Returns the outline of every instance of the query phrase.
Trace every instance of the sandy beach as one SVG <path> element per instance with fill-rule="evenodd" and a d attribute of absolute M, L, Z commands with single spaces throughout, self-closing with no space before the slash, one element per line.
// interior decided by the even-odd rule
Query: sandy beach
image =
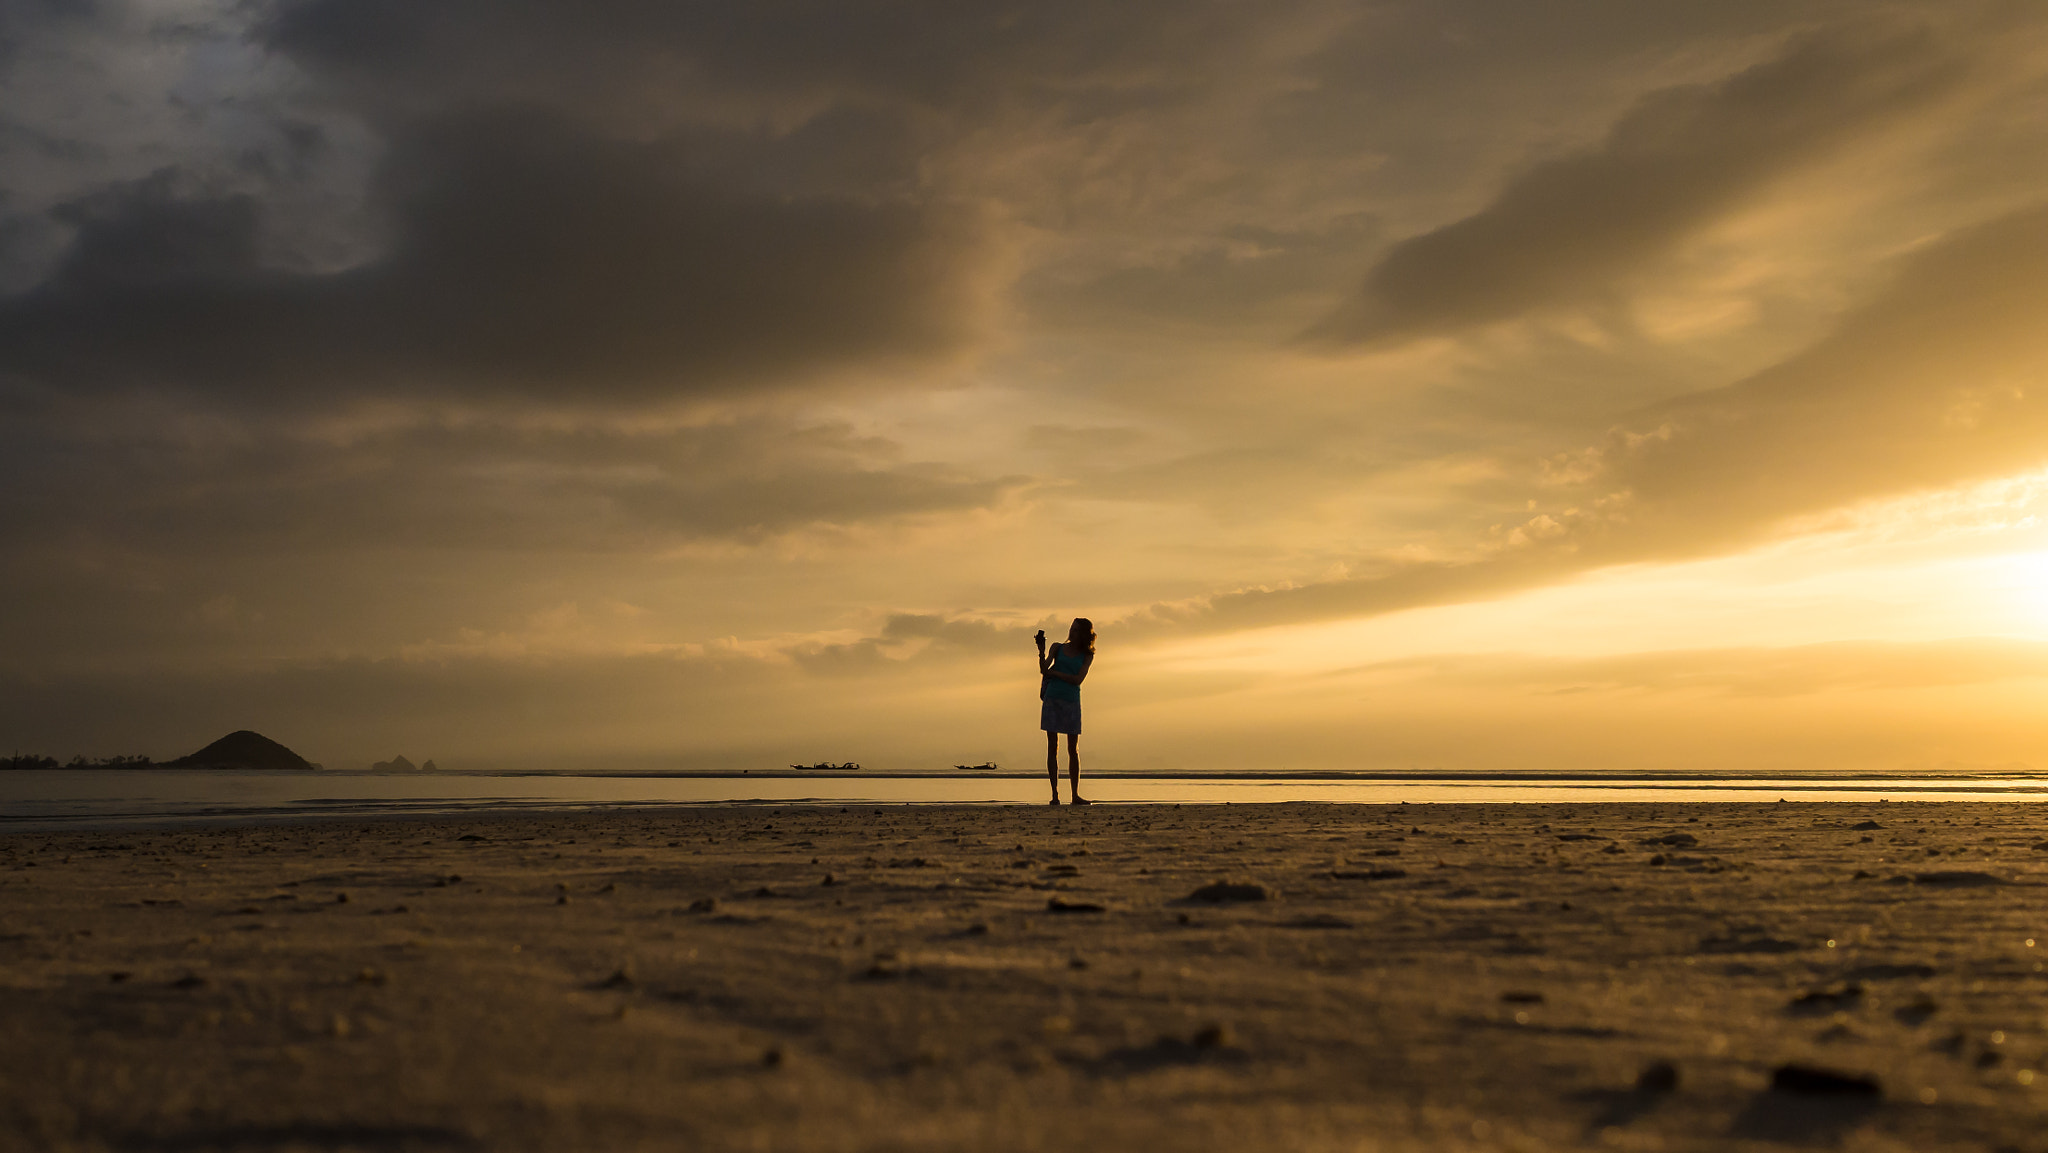
<path fill-rule="evenodd" d="M 2048 926 L 2040 912 L 2048 818 L 2028 804 L 1782 804 L 1719 805 L 735 807 L 624 813 L 21 834 L 0 840 L 0 1148 L 61 1150 L 1682 1149 L 1787 1148 L 2037 1150 L 2048 1057 Z"/>

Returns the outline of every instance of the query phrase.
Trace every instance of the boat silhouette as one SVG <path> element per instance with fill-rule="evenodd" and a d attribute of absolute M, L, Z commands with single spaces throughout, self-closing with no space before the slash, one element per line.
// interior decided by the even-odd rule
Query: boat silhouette
<path fill-rule="evenodd" d="M 999 769 L 999 765 L 993 762 L 986 762 L 976 765 L 972 765 L 958 764 L 954 766 L 957 770 L 975 771 L 979 770 L 986 771 L 991 771 Z"/>
<path fill-rule="evenodd" d="M 857 762 L 848 762 L 836 764 L 831 762 L 821 762 L 811 765 L 804 765 L 792 764 L 790 768 L 801 771 L 832 770 L 840 771 L 849 770 L 859 770 L 862 766 Z"/>

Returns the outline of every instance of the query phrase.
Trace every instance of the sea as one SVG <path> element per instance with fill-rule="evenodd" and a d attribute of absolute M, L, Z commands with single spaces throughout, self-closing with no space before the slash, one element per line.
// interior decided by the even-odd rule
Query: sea
<path fill-rule="evenodd" d="M 495 772 L 375 773 L 138 769 L 0 770 L 0 832 L 48 830 L 558 811 L 641 810 L 713 805 L 1044 804 L 1049 794 L 1044 774 L 1003 771 L 905 772 L 697 772 L 683 773 Z M 1860 773 L 1846 772 L 1757 774 L 1611 770 L 1595 772 L 1411 772 L 1087 773 L 1083 790 L 1094 802 L 1139 804 L 1580 802 L 1977 801 L 2048 801 L 2048 777 L 2025 772 Z"/>

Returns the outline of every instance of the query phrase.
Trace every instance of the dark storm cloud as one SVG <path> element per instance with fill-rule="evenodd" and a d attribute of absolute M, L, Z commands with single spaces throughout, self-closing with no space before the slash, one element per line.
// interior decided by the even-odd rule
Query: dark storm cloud
<path fill-rule="evenodd" d="M 816 0 L 770 0 L 742 5 L 660 0 L 590 0 L 575 4 L 506 4 L 475 0 L 421 5 L 400 0 L 316 0 L 282 6 L 266 30 L 267 42 L 309 67 L 364 90 L 364 98 L 393 108 L 392 100 L 495 100 L 509 89 L 601 104 L 651 77 L 727 92 L 904 100 L 928 105 L 1014 96 L 1023 91 L 1072 96 L 1078 87 L 1171 89 L 1218 59 L 1233 57 L 1275 14 L 1273 5 L 1184 4 L 1158 0 L 1111 5 L 1072 0 L 1023 5 L 917 0 L 879 5 Z"/>
<path fill-rule="evenodd" d="M 74 391 L 162 387 L 250 402 L 320 405 L 353 395 L 484 394 L 596 403 L 705 393 L 774 374 L 799 373 L 845 362 L 931 357 L 959 346 L 972 296 L 953 224 L 927 205 L 753 195 L 723 190 L 692 176 L 687 141 L 624 142 L 595 138 L 548 118 L 503 112 L 418 126 L 392 144 L 378 192 L 391 229 L 387 254 L 363 267 L 327 274 L 269 268 L 261 258 L 261 205 L 249 196 L 212 197 L 183 189 L 173 172 L 76 200 L 59 210 L 78 234 L 56 272 L 35 290 L 0 305 L 0 370 Z"/>
<path fill-rule="evenodd" d="M 7 0 L 0 4 L 0 70 L 4 70 L 33 39 L 50 34 L 52 30 L 68 30 L 89 26 L 104 6 L 92 0 Z"/>
<path fill-rule="evenodd" d="M 1022 478 L 972 476 L 944 467 L 892 460 L 892 446 L 865 442 L 836 427 L 795 428 L 768 420 L 658 433 L 540 432 L 492 426 L 411 428 L 331 442 L 256 428 L 236 428 L 225 435 L 186 437 L 145 427 L 97 428 L 86 412 L 64 411 L 43 422 L 17 416 L 1 420 L 0 544 L 16 555 L 48 556 L 89 550 L 97 542 L 141 555 L 184 557 L 401 549 L 621 551 L 665 548 L 698 540 L 758 541 L 804 528 L 842 529 L 916 515 L 990 507 L 1017 490 Z"/>
<path fill-rule="evenodd" d="M 1750 201 L 1774 180 L 1926 105 L 1951 90 L 1967 71 L 1956 50 L 1929 31 L 1880 35 L 1855 28 L 1811 35 L 1794 42 L 1781 56 L 1712 85 L 1672 88 L 1646 96 L 1613 126 L 1599 147 L 1539 164 L 1509 181 L 1490 205 L 1470 217 L 1394 245 L 1368 275 L 1363 294 L 1312 330 L 1312 338 L 1344 343 L 1386 344 L 1615 298 L 1681 243 Z"/>

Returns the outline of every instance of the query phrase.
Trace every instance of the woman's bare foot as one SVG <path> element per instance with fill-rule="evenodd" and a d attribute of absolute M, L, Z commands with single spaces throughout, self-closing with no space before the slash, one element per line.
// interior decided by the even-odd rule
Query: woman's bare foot
<path fill-rule="evenodd" d="M 1070 803 L 1074 805 L 1088 805 L 1094 803 L 1075 794 Z"/>
<path fill-rule="evenodd" d="M 1062 803 L 1056 795 L 1052 797 L 1048 803 L 1052 806 L 1058 806 Z"/>

